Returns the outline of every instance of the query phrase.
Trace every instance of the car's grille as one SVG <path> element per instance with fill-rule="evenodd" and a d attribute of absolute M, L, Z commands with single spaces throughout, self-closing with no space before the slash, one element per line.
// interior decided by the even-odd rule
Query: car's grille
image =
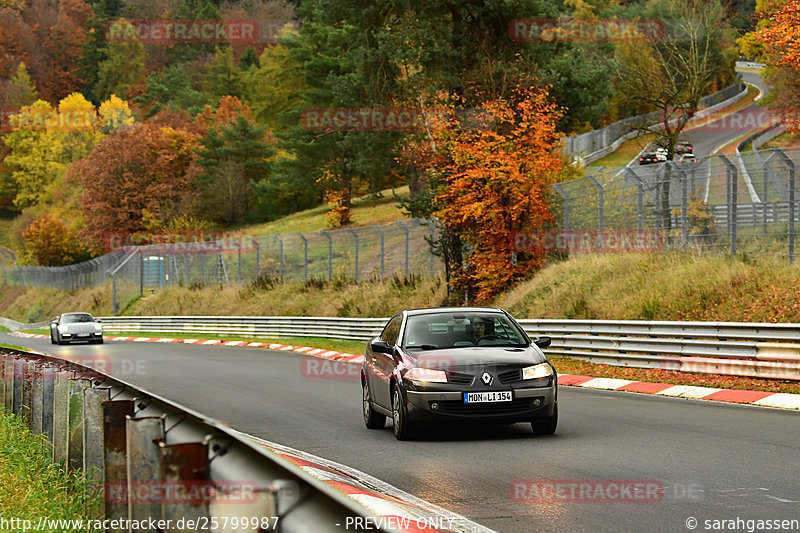
<path fill-rule="evenodd" d="M 450 372 L 447 375 L 448 383 L 451 383 L 459 385 L 470 385 L 473 380 L 473 375 L 464 373 Z"/>
<path fill-rule="evenodd" d="M 514 399 L 510 402 L 467 404 L 460 401 L 449 401 L 439 402 L 440 406 L 439 411 L 451 414 L 481 416 L 494 415 L 513 415 L 532 410 L 535 398 Z M 539 398 L 542 403 L 545 398 Z"/>
<path fill-rule="evenodd" d="M 509 371 L 503 372 L 498 375 L 498 379 L 503 383 L 507 383 L 516 381 L 520 381 L 522 378 L 522 373 L 521 369 L 515 369 Z"/>

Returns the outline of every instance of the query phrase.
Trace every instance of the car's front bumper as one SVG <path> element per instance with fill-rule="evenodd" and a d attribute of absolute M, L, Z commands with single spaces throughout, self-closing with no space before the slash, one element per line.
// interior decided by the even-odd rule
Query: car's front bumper
<path fill-rule="evenodd" d="M 433 392 L 406 390 L 407 407 L 409 418 L 415 421 L 423 422 L 428 421 L 432 422 L 468 420 L 504 423 L 527 421 L 552 415 L 556 399 L 555 386 L 519 388 L 513 389 L 513 401 L 507 402 L 468 404 L 464 403 L 462 391 Z"/>

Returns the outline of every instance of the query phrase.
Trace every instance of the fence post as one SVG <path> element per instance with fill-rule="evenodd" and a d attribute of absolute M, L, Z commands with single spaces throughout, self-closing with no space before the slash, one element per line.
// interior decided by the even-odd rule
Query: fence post
<path fill-rule="evenodd" d="M 359 238 L 356 232 L 352 228 L 348 228 L 348 230 L 353 236 L 355 240 L 355 253 L 354 258 L 355 262 L 354 275 L 354 282 L 358 282 L 359 258 Z"/>
<path fill-rule="evenodd" d="M 587 175 L 586 178 L 593 184 L 597 191 L 598 197 L 598 235 L 601 248 L 605 249 L 604 240 L 604 189 L 600 183 L 591 175 Z"/>
<path fill-rule="evenodd" d="M 796 196 L 795 169 L 795 165 L 793 161 L 787 157 L 783 151 L 779 150 L 775 150 L 767 159 L 764 163 L 764 168 L 767 168 L 773 158 L 778 159 L 787 167 L 788 173 L 788 191 L 789 203 L 788 207 L 789 211 L 788 228 L 788 261 L 790 265 L 793 264 L 795 247 L 795 225 L 796 209 L 795 200 Z M 776 207 L 776 219 L 777 217 L 777 205 Z"/>
<path fill-rule="evenodd" d="M 308 240 L 301 232 L 297 232 L 297 234 L 303 241 L 304 249 L 303 278 L 304 282 L 307 281 L 308 275 Z"/>
<path fill-rule="evenodd" d="M 399 225 L 404 230 L 405 234 L 405 277 L 407 278 L 409 274 L 409 231 L 407 227 L 400 220 L 395 223 Z"/>
<path fill-rule="evenodd" d="M 328 282 L 332 281 L 332 239 L 326 230 L 321 230 L 320 233 L 322 235 L 327 239 L 328 243 Z"/>
<path fill-rule="evenodd" d="M 379 233 L 380 237 L 380 279 L 382 280 L 384 276 L 384 247 L 385 237 L 383 231 L 381 231 L 379 227 L 375 225 L 372 225 L 372 228 Z"/>
<path fill-rule="evenodd" d="M 625 174 L 632 179 L 637 188 L 637 231 L 642 232 L 644 225 L 644 184 L 642 179 L 635 173 L 633 169 L 629 167 L 625 167 L 624 170 Z"/>
<path fill-rule="evenodd" d="M 283 241 L 278 235 L 274 235 L 275 239 L 279 242 L 279 276 L 282 280 L 284 273 L 284 254 Z"/>
<path fill-rule="evenodd" d="M 737 235 L 737 216 L 738 194 L 738 174 L 735 166 L 724 154 L 716 154 L 722 160 L 726 167 L 726 185 L 727 199 L 728 223 L 728 228 L 730 240 L 730 256 L 736 255 Z"/>

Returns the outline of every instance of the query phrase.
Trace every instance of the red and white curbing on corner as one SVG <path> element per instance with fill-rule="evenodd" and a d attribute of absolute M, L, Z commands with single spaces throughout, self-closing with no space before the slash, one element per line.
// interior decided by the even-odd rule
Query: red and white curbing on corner
<path fill-rule="evenodd" d="M 669 397 L 676 397 L 742 404 L 793 410 L 800 410 L 800 394 L 779 393 L 760 391 L 726 389 L 636 381 L 612 378 L 604 378 L 565 374 L 558 374 L 559 385 L 606 390 L 623 391 L 650 394 Z M 303 346 L 295 346 L 272 343 L 194 339 L 181 339 L 150 337 L 113 337 L 105 336 L 106 341 L 117 341 L 178 343 L 210 345 L 258 347 L 273 350 L 297 352 L 333 361 L 348 362 L 359 364 L 363 362 L 363 356 Z M 11 332 L 12 335 L 25 338 L 49 338 L 49 335 L 18 332 Z"/>

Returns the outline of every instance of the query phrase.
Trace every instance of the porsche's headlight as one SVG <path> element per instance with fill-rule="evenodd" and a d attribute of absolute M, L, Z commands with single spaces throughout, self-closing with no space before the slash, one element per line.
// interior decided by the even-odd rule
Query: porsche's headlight
<path fill-rule="evenodd" d="M 95 331 L 98 332 L 102 332 L 102 327 L 101 325 L 96 323 L 94 326 Z"/>
<path fill-rule="evenodd" d="M 522 371 L 522 379 L 525 380 L 543 378 L 551 376 L 554 373 L 550 365 L 546 363 L 539 364 L 523 368 Z"/>

